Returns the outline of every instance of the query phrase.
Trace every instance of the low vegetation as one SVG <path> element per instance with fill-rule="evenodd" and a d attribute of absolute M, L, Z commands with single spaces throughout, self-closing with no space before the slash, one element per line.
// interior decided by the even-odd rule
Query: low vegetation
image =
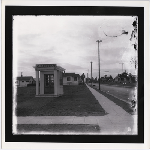
<path fill-rule="evenodd" d="M 16 100 L 17 104 L 16 109 L 16 115 L 19 116 L 101 116 L 106 114 L 105 110 L 101 107 L 99 103 L 85 85 L 80 85 L 74 86 L 70 85 L 68 86 L 64 86 L 64 95 L 60 97 L 54 97 L 56 98 L 48 97 L 35 97 L 35 87 L 18 87 L 17 92 Z"/>
<path fill-rule="evenodd" d="M 103 91 L 101 91 L 94 87 L 90 86 L 91 87 L 93 88 L 98 92 L 106 97 L 110 100 L 114 102 L 115 104 L 119 106 L 123 109 L 130 114 L 133 114 L 131 115 L 135 114 L 135 109 L 132 108 L 130 104 L 123 101 L 118 98 L 115 97 Z"/>
<path fill-rule="evenodd" d="M 66 134 L 73 133 L 77 134 L 80 133 L 78 134 L 91 133 L 99 133 L 100 131 L 100 127 L 98 125 L 94 125 L 80 124 L 49 124 L 51 125 L 47 124 L 42 124 L 44 125 L 38 124 L 21 124 L 17 125 L 17 127 L 18 133 L 27 132 L 40 132 L 44 133 L 42 132 L 53 133 Z"/>
<path fill-rule="evenodd" d="M 122 87 L 127 86 L 128 88 L 132 88 L 137 86 L 137 83 L 135 83 L 123 82 L 125 83 L 121 82 L 123 83 L 117 82 L 102 82 L 101 80 L 100 84 L 102 84 L 112 86 L 110 85 L 114 86 L 113 85 Z M 98 83 L 99 82 L 95 83 L 98 84 Z M 95 84 L 94 82 L 93 84 Z"/>

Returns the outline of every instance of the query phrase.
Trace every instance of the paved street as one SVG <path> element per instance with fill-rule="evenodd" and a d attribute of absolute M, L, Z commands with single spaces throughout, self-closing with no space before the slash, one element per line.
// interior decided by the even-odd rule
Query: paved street
<path fill-rule="evenodd" d="M 102 91 L 108 92 L 110 94 L 114 95 L 114 96 L 127 102 L 129 102 L 131 100 L 135 93 L 135 88 L 133 87 L 134 88 L 122 87 L 113 85 L 109 86 L 111 85 L 107 85 L 101 84 L 100 86 Z M 97 83 L 93 83 L 93 85 L 96 85 L 96 88 L 99 88 L 99 84 Z"/>

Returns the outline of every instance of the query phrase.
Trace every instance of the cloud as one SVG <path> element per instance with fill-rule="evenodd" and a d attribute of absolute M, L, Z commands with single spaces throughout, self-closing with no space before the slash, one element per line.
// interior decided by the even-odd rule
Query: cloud
<path fill-rule="evenodd" d="M 102 40 L 102 43 L 100 43 L 100 54 L 101 68 L 103 69 L 120 68 L 119 62 L 125 62 L 127 63 L 134 54 L 130 53 L 131 47 L 131 43 L 129 42 L 130 34 L 121 36 L 116 38 L 112 38 L 106 37 L 103 31 L 107 32 L 107 34 L 119 34 L 120 30 L 124 29 L 131 33 L 132 27 L 132 17 L 128 17 L 118 16 L 114 17 L 106 16 L 36 16 L 14 16 L 13 29 L 13 46 L 15 58 L 17 61 L 18 70 L 20 71 L 21 69 L 28 74 L 32 72 L 34 75 L 34 68 L 33 72 L 27 68 L 32 68 L 32 66 L 38 63 L 53 63 L 58 64 L 63 67 L 70 72 L 80 72 L 78 73 L 86 72 L 90 67 L 90 62 L 93 61 L 93 69 L 98 69 L 98 45 L 96 40 Z"/>

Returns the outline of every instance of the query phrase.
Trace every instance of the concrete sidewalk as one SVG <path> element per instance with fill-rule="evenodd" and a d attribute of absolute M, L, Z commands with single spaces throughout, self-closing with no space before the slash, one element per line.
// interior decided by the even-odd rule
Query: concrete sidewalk
<path fill-rule="evenodd" d="M 137 115 L 131 115 L 118 106 L 107 98 L 102 95 L 92 88 L 87 85 L 87 86 L 92 93 L 98 101 L 103 108 L 108 114 L 109 115 L 101 116 L 85 116 L 81 117 L 73 116 L 33 116 L 21 117 L 17 117 L 17 122 L 14 124 L 86 124 L 99 125 L 99 126 L 101 130 L 99 134 L 137 134 Z"/>
<path fill-rule="evenodd" d="M 107 98 L 92 88 L 87 85 L 87 86 L 92 93 L 98 101 L 102 107 L 102 108 L 109 114 L 103 117 L 105 117 L 104 121 L 104 125 L 99 119 L 99 125 L 101 128 L 104 134 L 108 132 L 116 134 L 121 133 L 119 134 L 124 134 L 128 133 L 137 134 L 137 115 L 131 115 L 124 110 L 119 106 L 115 104 L 115 103 L 111 101 Z"/>

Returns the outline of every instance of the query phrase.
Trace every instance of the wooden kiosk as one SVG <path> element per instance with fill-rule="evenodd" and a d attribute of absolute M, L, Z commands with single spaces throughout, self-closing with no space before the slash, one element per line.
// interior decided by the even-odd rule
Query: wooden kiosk
<path fill-rule="evenodd" d="M 63 71 L 65 71 L 65 69 L 61 67 L 56 65 L 57 64 L 36 64 L 36 66 L 34 66 L 36 73 L 36 97 L 57 97 L 61 95 L 63 95 Z M 39 80 L 39 73 L 40 75 L 40 83 Z"/>

